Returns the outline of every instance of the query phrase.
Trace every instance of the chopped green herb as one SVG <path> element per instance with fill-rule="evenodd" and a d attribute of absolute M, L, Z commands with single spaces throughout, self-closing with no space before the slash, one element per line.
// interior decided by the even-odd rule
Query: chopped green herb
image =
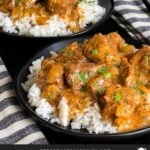
<path fill-rule="evenodd" d="M 148 60 L 150 63 L 150 56 L 148 56 Z"/>
<path fill-rule="evenodd" d="M 103 74 L 108 72 L 108 67 L 104 66 L 98 69 L 98 73 Z"/>
<path fill-rule="evenodd" d="M 144 56 L 145 60 L 147 63 L 150 62 L 150 56 L 145 56 L 145 58 Z"/>
<path fill-rule="evenodd" d="M 21 0 L 15 0 L 15 4 L 18 5 L 20 1 Z"/>
<path fill-rule="evenodd" d="M 77 5 L 79 5 L 82 1 L 83 0 L 78 0 L 76 4 Z"/>
<path fill-rule="evenodd" d="M 108 72 L 103 74 L 105 78 L 110 78 L 111 77 L 111 73 Z"/>
<path fill-rule="evenodd" d="M 94 72 L 90 71 L 92 72 L 89 72 L 88 76 L 90 77 L 94 75 Z"/>
<path fill-rule="evenodd" d="M 138 84 L 136 85 L 143 85 L 142 81 L 137 80 L 139 81 L 135 82 Z"/>
<path fill-rule="evenodd" d="M 140 95 L 141 95 L 141 91 L 137 86 L 135 83 L 133 86 L 130 86 L 134 89 L 135 89 L 137 94 Z"/>
<path fill-rule="evenodd" d="M 99 70 L 98 68 L 98 73 L 102 74 L 105 78 L 110 78 L 111 77 L 111 73 L 109 72 L 108 71 L 108 67 L 105 66 L 101 67 Z"/>
<path fill-rule="evenodd" d="M 78 74 L 79 79 L 84 82 L 86 82 L 86 77 L 83 72 L 80 71 Z"/>
<path fill-rule="evenodd" d="M 71 59 L 73 54 L 71 53 L 73 52 L 67 51 L 67 53 L 66 53 L 68 58 Z"/>
<path fill-rule="evenodd" d="M 48 94 L 47 100 L 50 100 L 51 98 L 50 94 L 49 96 Z"/>
<path fill-rule="evenodd" d="M 128 44 L 124 42 L 123 41 L 121 45 L 124 47 L 128 46 Z"/>
<path fill-rule="evenodd" d="M 122 98 L 121 92 L 117 91 L 119 92 L 115 92 L 114 98 L 115 102 L 119 102 Z"/>
<path fill-rule="evenodd" d="M 98 53 L 99 52 L 95 49 L 93 50 L 92 51 L 92 55 L 97 55 Z"/>

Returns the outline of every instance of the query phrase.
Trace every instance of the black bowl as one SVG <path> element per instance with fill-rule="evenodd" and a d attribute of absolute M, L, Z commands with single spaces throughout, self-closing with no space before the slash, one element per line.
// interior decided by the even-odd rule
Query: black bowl
<path fill-rule="evenodd" d="M 61 49 L 63 48 L 70 43 L 74 41 L 76 41 L 80 43 L 84 41 L 83 40 L 90 38 L 88 37 L 82 37 L 78 38 L 75 38 L 67 40 L 63 40 L 52 44 L 43 49 L 36 54 L 35 55 L 35 56 L 30 59 L 21 70 L 16 78 L 15 83 L 15 87 L 19 100 L 19 101 L 23 107 L 38 123 L 51 129 L 57 132 L 66 134 L 87 139 L 98 140 L 118 140 L 122 139 L 135 137 L 143 135 L 150 132 L 150 128 L 149 127 L 141 129 L 131 132 L 125 133 L 107 134 L 108 133 L 102 134 L 89 134 L 87 131 L 83 130 L 73 130 L 68 127 L 66 128 L 56 124 L 52 124 L 36 115 L 34 111 L 34 108 L 31 107 L 27 101 L 27 93 L 22 89 L 21 84 L 22 83 L 26 80 L 26 77 L 29 72 L 28 69 L 31 64 L 33 60 L 40 58 L 42 56 L 46 57 L 48 56 L 50 51 L 54 51 L 57 52 Z M 132 39 L 127 39 L 127 42 L 130 43 L 134 44 L 136 47 L 140 47 L 141 45 L 141 43 Z"/>
<path fill-rule="evenodd" d="M 73 37 L 80 35 L 82 35 L 90 32 L 96 28 L 98 28 L 109 18 L 112 13 L 113 7 L 114 7 L 114 3 L 113 0 L 98 0 L 99 4 L 106 9 L 104 16 L 96 23 L 92 25 L 88 25 L 83 31 L 68 35 L 62 36 L 52 37 L 54 36 L 43 37 L 39 37 L 41 36 L 37 37 L 31 36 L 20 35 L 13 33 L 4 32 L 1 27 L 0 30 L 0 34 L 6 34 L 4 35 L 8 36 L 23 38 L 33 38 L 31 39 L 36 38 L 50 38 L 54 40 L 54 39 L 58 39 L 66 37 L 66 38 Z"/>

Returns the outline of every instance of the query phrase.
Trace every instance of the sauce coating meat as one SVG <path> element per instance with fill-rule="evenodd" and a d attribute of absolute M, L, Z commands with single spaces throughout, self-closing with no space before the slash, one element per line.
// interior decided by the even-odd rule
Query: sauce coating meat
<path fill-rule="evenodd" d="M 85 16 L 83 14 L 84 10 L 80 7 L 78 7 L 80 0 L 0 0 L 0 11 L 2 12 L 11 14 L 11 18 L 14 22 L 18 20 L 20 20 L 24 18 L 26 19 L 30 17 L 35 19 L 34 21 L 30 21 L 33 23 L 31 24 L 44 25 L 49 22 L 50 18 L 52 18 L 57 15 L 58 15 L 60 19 L 61 19 L 67 24 L 67 28 L 73 33 L 77 32 L 82 31 L 84 27 L 81 24 L 81 19 L 82 21 Z M 87 3 L 95 4 L 95 1 L 91 1 Z"/>
<path fill-rule="evenodd" d="M 71 120 L 74 116 L 82 114 L 84 109 L 91 104 L 96 102 L 99 106 L 102 114 L 102 119 L 106 122 L 112 122 L 117 128 L 119 132 L 127 132 L 142 128 L 150 125 L 150 46 L 145 45 L 140 49 L 138 50 L 132 45 L 127 44 L 121 36 L 117 33 L 112 33 L 106 35 L 98 34 L 95 35 L 81 44 L 74 42 L 68 45 L 55 57 L 47 57 L 42 63 L 41 69 L 36 82 L 42 93 L 42 97 L 46 98 L 49 103 L 56 106 L 57 109 L 61 99 L 65 98 L 70 108 L 69 113 L 69 117 Z"/>

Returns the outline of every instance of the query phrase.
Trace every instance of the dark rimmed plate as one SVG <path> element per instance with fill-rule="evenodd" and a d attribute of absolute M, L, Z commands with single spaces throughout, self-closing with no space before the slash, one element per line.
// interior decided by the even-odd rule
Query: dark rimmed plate
<path fill-rule="evenodd" d="M 74 37 L 80 35 L 82 35 L 90 32 L 96 28 L 98 28 L 109 18 L 112 13 L 114 5 L 114 4 L 113 0 L 98 0 L 99 4 L 106 9 L 106 11 L 103 17 L 96 23 L 92 25 L 87 26 L 83 31 L 76 33 L 64 36 L 52 37 L 54 36 L 43 37 L 37 36 L 39 37 L 30 36 L 20 35 L 13 33 L 4 32 L 1 27 L 0 30 L 0 34 L 4 34 L 8 36 L 16 37 L 25 38 L 33 38 L 31 39 L 38 38 L 48 38 L 55 39 L 62 38 L 67 37 L 65 38 Z"/>
<path fill-rule="evenodd" d="M 36 115 L 33 108 L 29 105 L 27 98 L 26 92 L 22 89 L 21 84 L 22 83 L 26 80 L 26 77 L 29 72 L 29 67 L 34 60 L 39 58 L 42 56 L 47 57 L 50 53 L 48 52 L 53 51 L 58 52 L 59 50 L 63 48 L 70 43 L 74 41 L 76 41 L 80 43 L 84 41 L 82 40 L 88 39 L 88 37 L 82 37 L 78 38 L 74 38 L 69 40 L 63 40 L 52 44 L 43 49 L 36 54 L 35 55 L 35 56 L 30 59 L 21 70 L 16 78 L 15 83 L 15 88 L 20 102 L 23 107 L 38 123 L 51 129 L 57 132 L 66 134 L 82 138 L 87 138 L 94 140 L 113 140 L 118 140 L 122 139 L 135 137 L 143 135 L 147 133 L 150 133 L 150 127 L 145 128 L 141 129 L 131 132 L 125 133 L 107 134 L 108 133 L 102 134 L 89 134 L 87 131 L 83 130 L 73 130 L 68 127 L 69 128 L 61 127 L 61 126 L 56 124 L 52 124 Z M 131 39 L 127 39 L 127 42 L 133 44 L 137 47 L 140 48 L 142 43 L 141 43 L 138 41 Z"/>

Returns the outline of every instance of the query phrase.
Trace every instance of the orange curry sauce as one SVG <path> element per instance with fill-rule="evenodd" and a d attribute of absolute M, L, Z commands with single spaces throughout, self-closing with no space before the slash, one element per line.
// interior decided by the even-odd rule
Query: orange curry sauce
<path fill-rule="evenodd" d="M 132 45 L 127 44 L 121 36 L 117 33 L 111 33 L 106 35 L 96 34 L 91 38 L 89 40 L 85 40 L 83 44 L 79 44 L 76 42 L 74 42 L 65 47 L 58 55 L 57 57 L 49 57 L 43 60 L 41 69 L 38 76 L 37 83 L 42 92 L 42 96 L 47 99 L 48 102 L 53 105 L 57 108 L 60 101 L 64 96 L 67 101 L 70 108 L 70 119 L 75 117 L 75 115 L 83 113 L 83 109 L 96 102 L 99 106 L 102 114 L 102 119 L 107 122 L 112 121 L 117 128 L 119 132 L 126 132 L 134 130 L 145 127 L 150 125 L 150 46 L 144 45 L 139 51 Z"/>
<path fill-rule="evenodd" d="M 78 7 L 78 1 L 80 0 L 0 0 L 0 11 L 11 14 L 11 17 L 14 21 L 19 20 L 25 17 L 35 17 L 37 24 L 42 25 L 46 24 L 46 23 L 52 16 L 57 15 L 61 18 L 68 24 L 68 28 L 73 32 L 78 32 L 82 30 L 84 30 L 80 27 L 79 22 L 79 18 L 83 18 L 81 8 Z"/>

